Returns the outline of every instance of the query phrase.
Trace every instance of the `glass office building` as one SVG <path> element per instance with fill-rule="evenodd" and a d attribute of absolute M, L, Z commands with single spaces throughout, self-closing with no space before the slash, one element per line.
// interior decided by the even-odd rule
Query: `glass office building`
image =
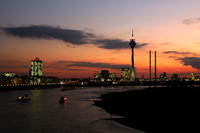
<path fill-rule="evenodd" d="M 31 80 L 31 84 L 37 84 L 41 82 L 42 70 L 42 60 L 40 60 L 40 59 L 36 57 L 36 59 L 31 60 L 31 65 L 30 74 Z"/>
<path fill-rule="evenodd" d="M 122 68 L 121 69 L 121 78 L 124 80 L 130 80 L 130 68 L 128 67 L 124 67 Z"/>

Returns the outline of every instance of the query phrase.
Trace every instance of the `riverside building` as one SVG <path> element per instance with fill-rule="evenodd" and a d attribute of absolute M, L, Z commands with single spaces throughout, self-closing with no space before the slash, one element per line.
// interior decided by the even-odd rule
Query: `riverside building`
<path fill-rule="evenodd" d="M 40 60 L 37 56 L 36 59 L 31 60 L 31 64 L 30 75 L 30 80 L 31 84 L 37 84 L 41 82 L 42 70 L 42 60 Z"/>
<path fill-rule="evenodd" d="M 128 67 L 122 67 L 121 70 L 121 78 L 124 80 L 130 80 L 130 68 Z"/>
<path fill-rule="evenodd" d="M 12 72 L 5 72 L 1 74 L 1 76 L 10 77 L 15 77 L 16 75 L 16 73 Z"/>

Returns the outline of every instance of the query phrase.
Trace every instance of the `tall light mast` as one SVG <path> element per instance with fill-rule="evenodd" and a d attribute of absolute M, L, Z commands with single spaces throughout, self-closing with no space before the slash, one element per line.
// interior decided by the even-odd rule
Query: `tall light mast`
<path fill-rule="evenodd" d="M 135 76 L 134 65 L 134 48 L 136 44 L 135 40 L 133 36 L 133 29 L 132 32 L 132 39 L 130 39 L 130 43 L 129 44 L 132 49 L 132 60 L 131 73 L 131 79 L 129 80 L 134 81 L 135 80 Z"/>

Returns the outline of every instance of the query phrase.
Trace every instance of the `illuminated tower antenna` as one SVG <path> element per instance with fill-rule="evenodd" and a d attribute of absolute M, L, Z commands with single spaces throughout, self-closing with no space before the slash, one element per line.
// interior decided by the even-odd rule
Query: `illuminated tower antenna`
<path fill-rule="evenodd" d="M 131 73 L 131 80 L 130 78 L 131 81 L 135 80 L 135 76 L 134 63 L 134 48 L 136 44 L 135 40 L 133 36 L 133 28 L 132 31 L 132 39 L 130 39 L 130 43 L 129 44 L 132 49 L 132 56 L 131 61 L 132 59 Z"/>
<path fill-rule="evenodd" d="M 132 31 L 132 39 L 134 39 L 133 34 L 133 28 Z"/>

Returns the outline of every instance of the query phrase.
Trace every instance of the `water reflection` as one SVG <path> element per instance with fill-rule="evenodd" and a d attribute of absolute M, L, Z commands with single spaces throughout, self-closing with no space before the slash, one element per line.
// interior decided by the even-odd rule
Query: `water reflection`
<path fill-rule="evenodd" d="M 67 101 L 63 102 L 59 102 L 60 105 L 65 107 L 66 109 L 67 105 Z"/>
<path fill-rule="evenodd" d="M 31 120 L 30 119 L 31 125 L 31 127 L 29 127 L 33 130 L 31 131 L 36 131 L 42 128 L 42 121 L 43 123 L 42 114 L 43 116 L 42 111 L 42 90 L 33 90 L 32 92 L 31 90 L 31 95 L 30 100 L 31 98 L 30 114 Z"/>
<path fill-rule="evenodd" d="M 98 107 L 93 105 L 93 99 L 98 99 L 102 94 L 112 92 L 127 91 L 125 90 L 137 89 L 134 87 L 117 87 L 82 87 L 65 91 L 61 91 L 61 88 L 48 89 L 28 90 L 24 91 L 24 90 L 17 91 L 5 92 L 0 93 L 1 100 L 0 107 L 1 105 L 0 116 L 0 124 L 1 131 L 6 132 L 74 132 L 72 133 L 81 132 L 97 133 L 100 132 L 129 132 L 131 133 L 138 132 L 138 130 L 131 129 L 113 121 L 108 120 L 111 116 L 104 110 Z M 29 94 L 30 100 L 21 102 L 16 101 L 17 96 L 26 94 L 26 92 Z M 67 97 L 67 101 L 63 103 L 59 103 L 59 98 L 62 96 Z M 121 118 L 118 116 L 114 116 L 113 114 L 112 118 Z"/>

